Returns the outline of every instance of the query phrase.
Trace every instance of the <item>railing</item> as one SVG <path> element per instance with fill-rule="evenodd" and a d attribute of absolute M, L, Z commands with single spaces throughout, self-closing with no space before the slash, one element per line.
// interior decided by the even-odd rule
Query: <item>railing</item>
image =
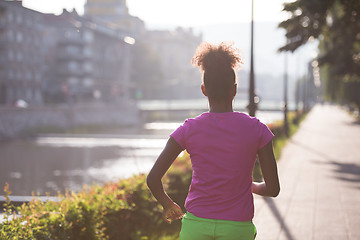
<path fill-rule="evenodd" d="M 148 100 L 138 101 L 137 104 L 139 110 L 144 111 L 188 111 L 207 110 L 208 106 L 207 99 L 203 98 L 204 99 L 190 99 L 168 100 Z M 268 101 L 263 101 L 259 103 L 258 110 L 267 111 L 283 111 L 283 105 L 281 101 L 272 101 L 266 100 Z M 235 99 L 234 109 L 241 110 L 246 110 L 247 100 Z M 290 103 L 290 109 L 295 109 L 294 104 Z"/>
<path fill-rule="evenodd" d="M 58 197 L 48 196 L 9 196 L 9 199 L 14 206 L 20 206 L 25 203 L 27 203 L 34 199 L 39 200 L 43 202 L 52 201 L 57 202 L 61 200 L 62 199 Z M 0 196 L 0 200 L 1 212 L 3 209 L 4 204 L 6 201 L 6 197 L 4 196 Z"/>

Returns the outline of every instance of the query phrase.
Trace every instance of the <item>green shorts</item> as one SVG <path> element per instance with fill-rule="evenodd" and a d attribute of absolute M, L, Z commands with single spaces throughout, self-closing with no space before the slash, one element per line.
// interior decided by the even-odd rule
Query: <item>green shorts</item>
<path fill-rule="evenodd" d="M 187 211 L 182 220 L 182 225 L 180 235 L 180 240 L 244 240 L 251 240 L 255 239 L 256 233 L 256 228 L 252 221 L 243 222 L 237 221 L 220 220 L 201 218 L 195 216 Z"/>

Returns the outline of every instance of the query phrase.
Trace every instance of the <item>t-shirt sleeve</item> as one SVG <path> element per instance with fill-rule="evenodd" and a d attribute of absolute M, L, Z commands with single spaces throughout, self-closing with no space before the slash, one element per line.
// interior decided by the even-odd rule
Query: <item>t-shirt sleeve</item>
<path fill-rule="evenodd" d="M 181 147 L 184 151 L 186 148 L 186 139 L 189 126 L 189 122 L 187 119 L 183 124 L 178 127 L 175 131 L 170 134 L 170 135 Z"/>
<path fill-rule="evenodd" d="M 268 127 L 263 123 L 259 121 L 258 123 L 259 131 L 259 140 L 258 149 L 260 149 L 264 147 L 267 144 L 273 139 L 274 135 Z"/>

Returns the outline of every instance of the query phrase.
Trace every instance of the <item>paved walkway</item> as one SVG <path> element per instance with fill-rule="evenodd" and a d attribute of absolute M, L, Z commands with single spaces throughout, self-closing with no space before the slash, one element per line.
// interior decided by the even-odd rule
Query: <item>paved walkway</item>
<path fill-rule="evenodd" d="M 278 165 L 281 185 L 280 195 L 276 198 L 269 198 L 255 197 L 255 215 L 254 222 L 258 230 L 258 240 L 288 239 L 315 240 L 331 240 L 360 239 L 360 125 L 345 111 L 335 106 L 323 105 L 325 106 L 315 106 L 301 125 L 299 130 L 293 137 L 284 149 Z"/>

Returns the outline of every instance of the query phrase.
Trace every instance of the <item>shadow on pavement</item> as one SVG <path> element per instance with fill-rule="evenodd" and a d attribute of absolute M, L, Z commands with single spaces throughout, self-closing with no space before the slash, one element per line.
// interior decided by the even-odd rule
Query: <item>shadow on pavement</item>
<path fill-rule="evenodd" d="M 291 240 L 295 239 L 291 232 L 289 228 L 286 224 L 277 207 L 273 199 L 271 198 L 264 198 L 265 202 L 268 206 L 275 217 L 279 223 L 281 227 L 281 230 L 285 233 L 286 237 L 286 239 Z"/>
<path fill-rule="evenodd" d="M 354 183 L 360 183 L 360 166 L 356 164 L 348 163 L 342 163 L 334 161 L 329 162 L 329 164 L 336 166 L 335 172 L 338 173 L 338 179 Z M 357 185 L 359 189 L 360 189 L 360 187 Z"/>
<path fill-rule="evenodd" d="M 317 164 L 324 164 L 331 165 L 335 166 L 334 172 L 335 172 L 337 176 L 336 177 L 341 180 L 344 181 L 355 183 L 360 183 L 360 165 L 359 165 L 352 163 L 344 163 L 337 161 L 327 154 L 306 145 L 300 142 L 292 140 L 289 140 L 297 146 L 302 148 L 315 154 L 327 160 L 326 162 L 320 161 L 316 161 Z M 360 185 L 356 188 L 360 189 Z"/>
<path fill-rule="evenodd" d="M 302 148 L 319 156 L 325 159 L 332 161 L 334 161 L 331 156 L 330 156 L 327 154 L 316 149 L 306 145 L 301 142 L 300 142 L 292 139 L 288 140 L 295 145 Z"/>
<path fill-rule="evenodd" d="M 353 125 L 360 125 L 360 119 L 357 119 L 353 121 L 350 123 Z"/>

